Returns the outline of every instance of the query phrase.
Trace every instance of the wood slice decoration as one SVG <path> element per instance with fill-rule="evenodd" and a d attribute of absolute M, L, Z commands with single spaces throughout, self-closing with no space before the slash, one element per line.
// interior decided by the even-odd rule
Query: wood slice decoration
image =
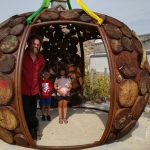
<path fill-rule="evenodd" d="M 12 35 L 16 35 L 16 36 L 20 35 L 23 31 L 25 26 L 23 25 L 25 24 L 19 24 L 15 26 L 10 30 L 10 34 Z"/>
<path fill-rule="evenodd" d="M 140 71 L 137 76 L 136 78 L 136 82 L 137 81 L 139 86 L 140 92 L 142 95 L 143 95 L 147 94 L 145 93 L 149 91 L 149 75 L 148 71 L 144 70 L 142 71 Z"/>
<path fill-rule="evenodd" d="M 13 27 L 19 24 L 25 23 L 23 22 L 27 19 L 24 17 L 17 17 L 17 18 L 10 20 L 9 25 L 11 27 Z"/>
<path fill-rule="evenodd" d="M 77 37 L 71 37 L 70 39 L 71 45 L 77 45 L 79 41 Z"/>
<path fill-rule="evenodd" d="M 12 35 L 8 35 L 5 39 L 4 38 L 0 44 L 0 50 L 4 53 L 12 53 L 13 52 L 18 48 L 19 42 L 16 36 Z"/>
<path fill-rule="evenodd" d="M 8 25 L 8 24 L 10 20 L 10 18 L 4 21 L 5 22 L 0 23 L 0 29 Z"/>
<path fill-rule="evenodd" d="M 44 49 L 48 49 L 50 47 L 50 43 L 48 41 L 44 41 L 42 44 L 42 48 Z"/>
<path fill-rule="evenodd" d="M 7 75 L 1 75 L 0 73 L 0 105 L 5 105 L 9 103 L 13 95 L 13 86 L 12 82 L 9 77 L 5 76 Z"/>
<path fill-rule="evenodd" d="M 135 57 L 134 55 L 129 52 L 125 51 L 122 52 L 118 55 L 117 62 L 118 69 L 121 74 L 126 78 L 128 78 L 135 77 L 137 73 L 138 69 L 138 66 L 136 65 L 137 63 L 136 61 L 138 60 L 134 59 L 133 60 L 133 56 Z"/>
<path fill-rule="evenodd" d="M 138 71 L 140 71 L 140 67 L 142 58 L 142 55 L 141 55 L 135 51 L 131 53 L 132 62 L 132 66 L 134 63 L 134 65 Z"/>
<path fill-rule="evenodd" d="M 72 35 L 76 35 L 77 31 L 75 29 L 71 29 L 69 34 Z"/>
<path fill-rule="evenodd" d="M 7 28 L 0 29 L 0 41 L 7 37 L 10 32 L 10 28 L 9 27 L 5 27 Z"/>
<path fill-rule="evenodd" d="M 122 40 L 122 44 L 124 48 L 124 50 L 126 50 L 132 52 L 134 50 L 133 45 L 133 44 L 132 40 L 127 37 L 123 37 Z"/>
<path fill-rule="evenodd" d="M 62 47 L 63 49 L 67 49 L 69 46 L 69 44 L 68 39 L 63 39 L 63 43 Z"/>
<path fill-rule="evenodd" d="M 84 13 L 86 13 L 82 10 L 84 9 L 71 9 L 74 10 L 76 13 L 77 11 L 80 15 Z"/>
<path fill-rule="evenodd" d="M 120 53 L 123 49 L 121 42 L 121 40 L 118 40 L 112 39 L 110 42 L 112 49 L 114 53 Z"/>
<path fill-rule="evenodd" d="M 124 27 L 121 27 L 121 30 L 123 34 L 124 35 L 130 38 L 132 38 L 132 33 L 130 29 L 126 26 L 122 26 Z"/>
<path fill-rule="evenodd" d="M 150 74 L 150 65 L 148 61 L 147 59 L 144 65 L 144 69 L 148 71 Z"/>
<path fill-rule="evenodd" d="M 150 93 L 147 93 L 144 97 L 146 104 L 149 100 L 150 102 Z"/>
<path fill-rule="evenodd" d="M 108 16 L 107 15 L 106 20 L 107 22 L 112 24 L 118 27 L 122 27 L 124 24 L 118 20 L 112 17 Z"/>
<path fill-rule="evenodd" d="M 19 16 L 27 17 L 26 18 L 32 15 L 34 12 L 29 12 L 25 13 Z"/>
<path fill-rule="evenodd" d="M 47 11 L 45 12 L 40 15 L 40 19 L 43 21 L 47 21 L 56 20 L 59 18 L 59 14 L 57 12 L 51 11 Z"/>
<path fill-rule="evenodd" d="M 16 134 L 20 134 L 21 132 L 21 127 L 18 127 L 12 131 L 14 132 L 12 133 Z"/>
<path fill-rule="evenodd" d="M 114 122 L 114 127 L 117 129 L 121 129 L 125 127 L 131 120 L 132 115 L 131 114 L 131 110 L 128 108 L 124 108 L 117 110 L 117 111 L 115 115 L 115 118 L 113 124 Z"/>
<path fill-rule="evenodd" d="M 99 13 L 95 12 L 96 14 L 97 15 L 105 21 L 106 19 L 106 15 Z"/>
<path fill-rule="evenodd" d="M 138 39 L 134 38 L 133 39 L 133 44 L 134 48 L 138 53 L 142 54 L 143 52 L 143 48 L 141 43 Z"/>
<path fill-rule="evenodd" d="M 83 14 L 82 14 L 79 19 L 80 20 L 84 22 L 90 22 L 92 20 L 91 17 L 87 16 L 89 15 Z"/>
<path fill-rule="evenodd" d="M 114 133 L 110 133 L 109 137 L 107 138 L 106 143 L 110 143 L 114 141 L 115 139 L 116 141 L 117 135 Z"/>
<path fill-rule="evenodd" d="M 132 118 L 137 120 L 139 118 L 143 111 L 145 107 L 146 103 L 146 98 L 145 100 L 144 96 L 138 96 L 138 97 L 136 101 L 131 110 L 132 114 Z"/>
<path fill-rule="evenodd" d="M 125 80 L 120 84 L 119 93 L 119 102 L 121 106 L 125 107 L 129 107 L 133 106 L 134 103 L 138 95 L 138 86 L 136 82 L 135 81 L 128 79 L 130 80 Z"/>
<path fill-rule="evenodd" d="M 129 121 L 131 122 L 128 124 L 118 133 L 117 138 L 121 138 L 122 137 L 131 131 L 132 128 L 136 125 L 136 121 L 135 120 L 131 120 L 133 121 Z"/>
<path fill-rule="evenodd" d="M 23 137 L 25 136 L 21 134 L 17 134 L 14 136 L 14 140 L 16 143 L 18 145 L 26 147 L 28 146 L 28 142 L 27 142 L 25 137 Z"/>
<path fill-rule="evenodd" d="M 10 73 L 15 67 L 15 57 L 12 55 L 11 55 L 7 54 L 9 55 L 3 54 L 1 55 L 0 56 L 0 72 L 6 73 Z"/>
<path fill-rule="evenodd" d="M 50 12 L 48 11 L 53 12 L 58 12 L 57 8 L 48 8 L 48 10 L 47 8 L 45 12 Z"/>
<path fill-rule="evenodd" d="M 120 73 L 118 72 L 120 71 L 116 71 L 116 81 L 119 83 L 121 83 L 124 79 Z"/>
<path fill-rule="evenodd" d="M 80 16 L 78 12 L 73 10 L 67 10 L 60 13 L 60 15 L 61 19 L 66 20 L 71 20 L 79 18 L 79 16 Z"/>
<path fill-rule="evenodd" d="M 134 66 L 125 65 L 125 66 L 120 67 L 119 69 L 126 79 L 127 78 L 131 78 L 136 76 L 137 70 Z"/>
<path fill-rule="evenodd" d="M 119 28 L 114 25 L 110 24 L 106 24 L 105 23 L 104 28 L 109 37 L 117 39 L 120 39 L 122 37 L 122 33 Z"/>
<path fill-rule="evenodd" d="M 45 37 L 49 39 L 50 41 L 53 37 L 53 35 L 54 29 L 50 28 L 48 28 L 45 32 Z"/>
<path fill-rule="evenodd" d="M 9 131 L 1 127 L 0 128 L 0 139 L 1 139 L 6 142 L 10 144 L 12 144 L 14 140 L 13 139 L 13 134 Z"/>
<path fill-rule="evenodd" d="M 0 126 L 8 130 L 13 130 L 17 128 L 18 124 L 18 120 L 16 116 L 17 116 L 16 112 L 12 107 L 8 106 L 7 107 L 3 106 L 4 107 L 0 107 Z"/>

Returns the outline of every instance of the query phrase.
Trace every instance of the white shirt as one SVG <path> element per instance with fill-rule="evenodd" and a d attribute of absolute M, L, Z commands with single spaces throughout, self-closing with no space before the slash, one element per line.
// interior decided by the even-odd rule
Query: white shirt
<path fill-rule="evenodd" d="M 61 95 L 62 96 L 70 96 L 70 90 L 69 90 L 71 86 L 71 79 L 66 77 L 59 77 L 61 78 L 56 78 L 55 82 L 55 86 L 56 84 L 57 86 L 64 94 L 65 95 Z M 57 92 L 57 95 L 61 96 L 60 95 L 60 94 Z"/>

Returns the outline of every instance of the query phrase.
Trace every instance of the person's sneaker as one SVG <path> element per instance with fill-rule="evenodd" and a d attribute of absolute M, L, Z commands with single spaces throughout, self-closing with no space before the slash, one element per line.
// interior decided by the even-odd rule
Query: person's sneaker
<path fill-rule="evenodd" d="M 47 117 L 47 121 L 51 121 L 51 118 L 49 114 Z"/>
<path fill-rule="evenodd" d="M 42 121 L 45 121 L 45 115 L 42 115 Z"/>

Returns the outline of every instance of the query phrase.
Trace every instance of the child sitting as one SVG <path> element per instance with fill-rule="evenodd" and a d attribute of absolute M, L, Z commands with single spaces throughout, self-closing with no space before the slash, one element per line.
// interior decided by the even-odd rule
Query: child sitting
<path fill-rule="evenodd" d="M 50 75 L 49 73 L 45 71 L 43 74 L 43 79 L 41 81 L 41 87 L 40 96 L 40 100 L 39 104 L 41 109 L 42 115 L 42 121 L 45 121 L 45 112 L 47 108 L 47 121 L 51 121 L 50 112 L 51 97 L 53 86 L 53 84 L 51 80 L 49 79 Z"/>

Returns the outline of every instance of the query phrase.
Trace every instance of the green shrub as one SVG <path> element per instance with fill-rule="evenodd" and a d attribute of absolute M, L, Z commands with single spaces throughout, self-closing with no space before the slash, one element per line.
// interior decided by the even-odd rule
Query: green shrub
<path fill-rule="evenodd" d="M 109 98 L 110 92 L 109 93 L 110 89 L 110 77 L 108 75 L 100 74 L 96 74 L 96 73 L 95 71 L 92 75 L 88 72 L 87 71 L 85 75 L 84 86 L 84 96 L 86 100 L 96 102 L 103 100 L 101 99 L 105 100 Z"/>

